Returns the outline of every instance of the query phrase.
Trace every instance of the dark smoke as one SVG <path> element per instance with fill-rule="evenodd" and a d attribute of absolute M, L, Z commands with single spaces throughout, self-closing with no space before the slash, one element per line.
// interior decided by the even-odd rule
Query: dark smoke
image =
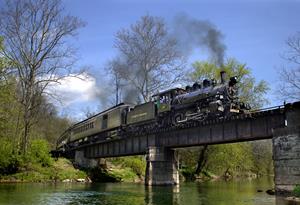
<path fill-rule="evenodd" d="M 224 37 L 222 33 L 211 22 L 202 20 L 194 19 L 184 14 L 179 14 L 174 19 L 174 35 L 178 42 L 181 50 L 188 53 L 192 52 L 196 48 L 207 48 L 209 52 L 211 57 L 219 66 L 223 65 L 225 51 L 226 47 L 223 42 Z"/>
<path fill-rule="evenodd" d="M 142 81 L 143 79 L 143 73 L 141 68 L 131 64 L 130 63 L 127 59 L 121 56 L 120 56 L 114 60 L 109 66 L 113 66 L 113 70 L 118 74 L 119 82 L 119 86 L 120 94 L 119 98 L 121 102 L 123 102 L 135 104 L 139 104 L 141 100 L 140 99 L 139 93 L 137 89 L 133 86 L 133 82 L 132 84 L 133 79 Z"/>
<path fill-rule="evenodd" d="M 124 88 L 124 94 L 123 101 L 127 103 L 138 104 L 142 103 L 141 102 L 138 92 L 135 88 L 129 86 Z"/>

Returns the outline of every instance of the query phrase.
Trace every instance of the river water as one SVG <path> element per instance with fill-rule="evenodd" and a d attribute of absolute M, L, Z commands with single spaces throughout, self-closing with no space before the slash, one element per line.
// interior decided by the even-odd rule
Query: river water
<path fill-rule="evenodd" d="M 71 183 L 49 184 L 28 183 L 20 184 L 0 184 L 0 204 L 17 205 L 60 205 L 67 204 L 71 205 L 88 204 L 111 205 L 166 205 L 170 204 L 179 205 L 275 205 L 284 204 L 281 199 L 277 199 L 273 196 L 267 195 L 264 191 L 273 187 L 273 183 L 272 179 L 248 180 L 243 180 L 226 182 L 222 181 L 199 183 L 195 182 L 187 183 L 182 183 L 178 186 L 170 186 L 146 187 L 142 184 L 126 183 L 109 183 L 89 184 Z M 257 190 L 263 190 L 263 192 L 257 192 Z"/>

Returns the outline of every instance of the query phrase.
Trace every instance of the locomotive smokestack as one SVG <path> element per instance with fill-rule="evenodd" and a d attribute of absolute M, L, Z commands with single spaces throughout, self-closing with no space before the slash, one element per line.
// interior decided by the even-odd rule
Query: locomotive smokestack
<path fill-rule="evenodd" d="M 226 73 L 223 69 L 220 73 L 221 81 L 222 84 L 224 84 L 226 80 Z"/>

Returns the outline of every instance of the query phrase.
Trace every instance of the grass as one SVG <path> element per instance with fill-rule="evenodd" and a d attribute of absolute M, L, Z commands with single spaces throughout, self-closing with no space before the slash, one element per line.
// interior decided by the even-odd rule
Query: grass
<path fill-rule="evenodd" d="M 120 178 L 121 181 L 126 182 L 132 182 L 136 180 L 137 176 L 135 172 L 133 172 L 131 168 L 127 167 L 126 168 L 118 169 L 113 169 L 110 171 L 111 175 L 117 178 Z"/>
<path fill-rule="evenodd" d="M 297 197 L 300 197 L 300 185 L 296 185 L 294 189 L 293 190 L 292 194 Z"/>
<path fill-rule="evenodd" d="M 128 156 L 126 157 L 111 158 L 107 160 L 110 165 L 110 169 L 109 167 L 108 172 L 111 176 L 118 178 L 120 181 L 129 182 L 133 182 L 142 180 L 144 176 L 146 168 L 146 162 L 143 156 Z"/>
<path fill-rule="evenodd" d="M 81 170 L 75 169 L 71 162 L 67 159 L 63 158 L 59 158 L 56 160 L 50 158 L 51 163 L 46 164 L 39 161 L 29 160 L 20 167 L 17 173 L 6 175 L 0 175 L 0 182 L 45 182 L 62 181 L 66 179 L 74 180 L 79 179 L 90 177 L 94 182 L 136 182 L 142 180 L 145 172 L 146 163 L 144 158 L 136 156 L 132 157 L 122 157 L 117 159 L 115 158 L 109 159 L 107 162 L 109 168 L 97 168 L 83 171 Z"/>
<path fill-rule="evenodd" d="M 85 178 L 88 176 L 85 172 L 75 169 L 72 164 L 69 160 L 63 158 L 59 158 L 58 160 L 53 162 L 52 165 L 48 166 L 42 166 L 41 164 L 33 163 L 27 164 L 26 168 L 25 168 L 18 172 L 14 174 L 10 175 L 6 175 L 0 176 L 0 181 L 32 182 L 43 182 L 58 181 L 62 181 L 66 179 L 70 179 L 74 180 L 80 178 Z"/>

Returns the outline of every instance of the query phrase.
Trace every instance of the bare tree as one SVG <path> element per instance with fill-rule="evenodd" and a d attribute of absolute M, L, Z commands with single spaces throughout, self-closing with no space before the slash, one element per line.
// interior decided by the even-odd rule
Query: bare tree
<path fill-rule="evenodd" d="M 182 70 L 185 62 L 182 53 L 179 51 L 177 41 L 168 34 L 164 21 L 160 18 L 147 15 L 143 17 L 129 28 L 120 30 L 116 35 L 115 46 L 120 53 L 120 58 L 122 59 L 123 65 L 118 72 L 121 78 L 125 79 L 142 97 L 145 102 L 149 101 L 152 94 L 158 90 L 167 88 L 179 79 Z"/>
<path fill-rule="evenodd" d="M 84 119 L 89 118 L 97 114 L 96 112 L 92 110 L 88 105 L 87 107 L 83 108 L 82 111 L 84 114 L 84 118 L 86 118 Z"/>
<path fill-rule="evenodd" d="M 74 63 L 75 51 L 67 42 L 66 38 L 75 35 L 78 28 L 82 27 L 83 23 L 77 18 L 69 15 L 64 15 L 64 10 L 60 0 L 7 0 L 5 5 L 0 11 L 0 36 L 4 36 L 4 44 L 5 50 L 1 51 L 1 55 L 5 56 L 14 63 L 13 68 L 18 79 L 20 92 L 20 102 L 23 108 L 23 116 L 24 126 L 21 145 L 23 153 L 26 153 L 29 140 L 30 128 L 34 123 L 39 109 L 38 108 L 41 103 L 41 96 L 45 93 L 45 89 L 50 83 L 57 82 L 62 78 L 66 76 L 71 72 L 71 68 Z"/>
<path fill-rule="evenodd" d="M 120 59 L 118 58 L 112 59 L 114 60 L 109 61 L 107 67 L 111 76 L 111 79 L 115 96 L 114 95 L 114 100 L 113 104 L 116 105 L 120 103 L 122 99 L 122 89 L 124 88 L 125 84 L 125 83 L 121 76 L 122 75 L 123 65 Z"/>
<path fill-rule="evenodd" d="M 278 92 L 281 98 L 285 100 L 300 100 L 300 32 L 297 32 L 295 35 L 290 37 L 286 42 L 289 49 L 285 56 L 284 57 L 287 61 L 293 65 L 295 67 L 289 68 L 283 67 L 280 72 L 280 76 L 281 82 Z"/>

